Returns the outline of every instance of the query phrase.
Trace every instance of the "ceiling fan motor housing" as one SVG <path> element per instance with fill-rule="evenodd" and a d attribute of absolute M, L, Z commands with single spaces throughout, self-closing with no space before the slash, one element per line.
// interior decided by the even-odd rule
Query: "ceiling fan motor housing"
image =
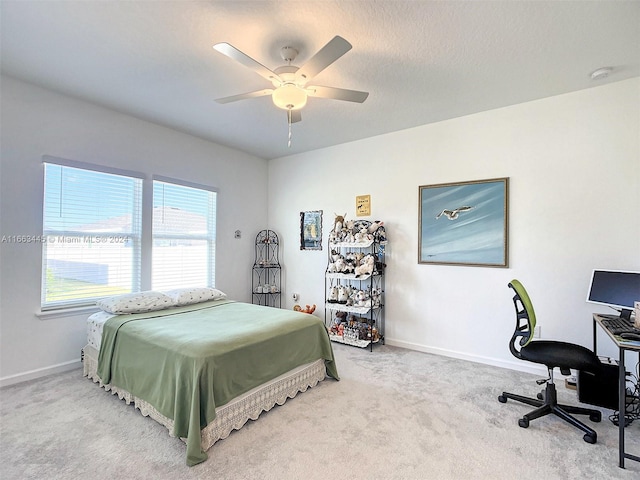
<path fill-rule="evenodd" d="M 295 60 L 298 54 L 298 50 L 294 48 L 289 46 L 284 46 L 286 47 L 281 48 L 281 56 L 284 61 L 288 63 L 290 63 Z"/>

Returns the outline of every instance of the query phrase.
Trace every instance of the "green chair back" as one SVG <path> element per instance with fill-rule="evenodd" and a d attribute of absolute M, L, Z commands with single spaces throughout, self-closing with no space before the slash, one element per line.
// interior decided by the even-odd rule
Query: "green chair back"
<path fill-rule="evenodd" d="M 521 359 L 520 349 L 530 343 L 533 338 L 536 324 L 536 318 L 534 309 L 528 293 L 520 281 L 514 279 L 507 285 L 515 291 L 513 301 L 516 313 L 516 327 L 510 342 L 510 350 L 514 356 Z"/>

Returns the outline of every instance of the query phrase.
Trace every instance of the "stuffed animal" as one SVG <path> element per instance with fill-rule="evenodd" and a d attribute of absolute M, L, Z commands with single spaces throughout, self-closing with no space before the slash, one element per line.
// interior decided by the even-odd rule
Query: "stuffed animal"
<path fill-rule="evenodd" d="M 372 332 L 371 330 L 372 336 L 372 341 L 378 341 L 379 339 L 379 333 L 377 328 L 376 327 L 372 327 Z"/>
<path fill-rule="evenodd" d="M 332 230 L 337 233 L 341 231 L 344 225 L 345 221 L 346 214 L 342 215 L 335 214 L 334 224 Z"/>
<path fill-rule="evenodd" d="M 347 316 L 347 314 L 348 313 L 339 311 L 340 312 L 336 312 L 334 322 L 337 325 L 344 322 Z"/>
<path fill-rule="evenodd" d="M 371 292 L 372 306 L 376 307 L 380 306 L 382 293 L 380 289 L 378 288 L 373 288 Z"/>
<path fill-rule="evenodd" d="M 372 239 L 372 235 L 370 238 L 370 234 L 368 232 L 366 227 L 362 227 L 355 235 L 355 242 L 362 243 L 364 243 Z"/>
<path fill-rule="evenodd" d="M 355 241 L 355 237 L 352 231 L 348 231 L 345 238 L 343 240 L 348 243 L 354 243 Z"/>
<path fill-rule="evenodd" d="M 346 260 L 343 268 L 342 273 L 347 274 L 353 274 L 355 270 L 355 261 Z"/>
<path fill-rule="evenodd" d="M 376 230 L 384 225 L 384 222 L 380 221 L 375 221 L 370 224 L 367 230 L 368 230 L 368 233 L 372 234 L 376 232 Z"/>
<path fill-rule="evenodd" d="M 341 256 L 334 262 L 335 268 L 335 272 L 340 273 L 344 272 L 344 271 L 346 267 L 346 260 Z"/>
<path fill-rule="evenodd" d="M 327 297 L 327 302 L 332 303 L 337 303 L 338 299 L 338 286 L 332 286 L 330 290 L 328 299 Z"/>
<path fill-rule="evenodd" d="M 311 314 L 315 311 L 316 307 L 315 303 L 313 306 L 307 305 L 303 309 L 300 305 L 296 304 L 295 304 L 293 308 L 294 311 L 304 313 Z"/>
<path fill-rule="evenodd" d="M 342 304 L 346 304 L 349 297 L 351 293 L 350 288 L 349 286 L 339 286 L 338 289 L 338 298 L 337 303 Z"/>
<path fill-rule="evenodd" d="M 354 294 L 352 293 L 350 293 L 349 297 L 348 297 L 345 305 L 348 306 L 354 306 Z"/>
<path fill-rule="evenodd" d="M 363 290 L 359 290 L 355 292 L 354 297 L 354 306 L 358 306 L 366 300 L 367 296 L 366 292 Z"/>
<path fill-rule="evenodd" d="M 375 257 L 371 254 L 367 254 L 362 260 L 360 265 L 355 268 L 355 274 L 356 278 L 365 275 L 372 275 L 375 263 Z"/>
<path fill-rule="evenodd" d="M 354 298 L 354 307 L 364 307 L 371 308 L 372 304 L 372 301 L 367 291 L 362 290 L 358 290 Z"/>

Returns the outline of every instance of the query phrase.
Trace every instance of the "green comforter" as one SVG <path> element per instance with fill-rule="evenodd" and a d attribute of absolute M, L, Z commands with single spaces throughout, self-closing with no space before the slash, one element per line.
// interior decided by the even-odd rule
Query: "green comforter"
<path fill-rule="evenodd" d="M 103 382 L 122 388 L 152 405 L 163 415 L 174 421 L 174 435 L 187 438 L 187 464 L 191 466 L 206 460 L 207 456 L 200 445 L 200 430 L 215 418 L 215 408 L 225 404 L 234 398 L 300 365 L 324 358 L 328 374 L 338 380 L 332 349 L 324 324 L 315 316 L 291 311 L 225 300 L 218 300 L 195 305 L 148 313 L 122 315 L 109 319 L 104 326 L 97 373 Z"/>

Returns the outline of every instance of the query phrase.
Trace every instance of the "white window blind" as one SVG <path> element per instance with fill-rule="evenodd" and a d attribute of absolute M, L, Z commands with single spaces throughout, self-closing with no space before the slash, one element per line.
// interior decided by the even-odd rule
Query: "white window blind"
<path fill-rule="evenodd" d="M 215 278 L 216 192 L 205 187 L 175 183 L 162 180 L 153 180 L 153 220 L 152 289 L 163 290 L 182 287 L 215 286 Z"/>
<path fill-rule="evenodd" d="M 44 162 L 45 174 L 43 224 L 43 238 L 42 309 L 94 304 L 97 298 L 123 293 L 140 291 L 140 259 L 142 180 L 134 177 Z"/>

